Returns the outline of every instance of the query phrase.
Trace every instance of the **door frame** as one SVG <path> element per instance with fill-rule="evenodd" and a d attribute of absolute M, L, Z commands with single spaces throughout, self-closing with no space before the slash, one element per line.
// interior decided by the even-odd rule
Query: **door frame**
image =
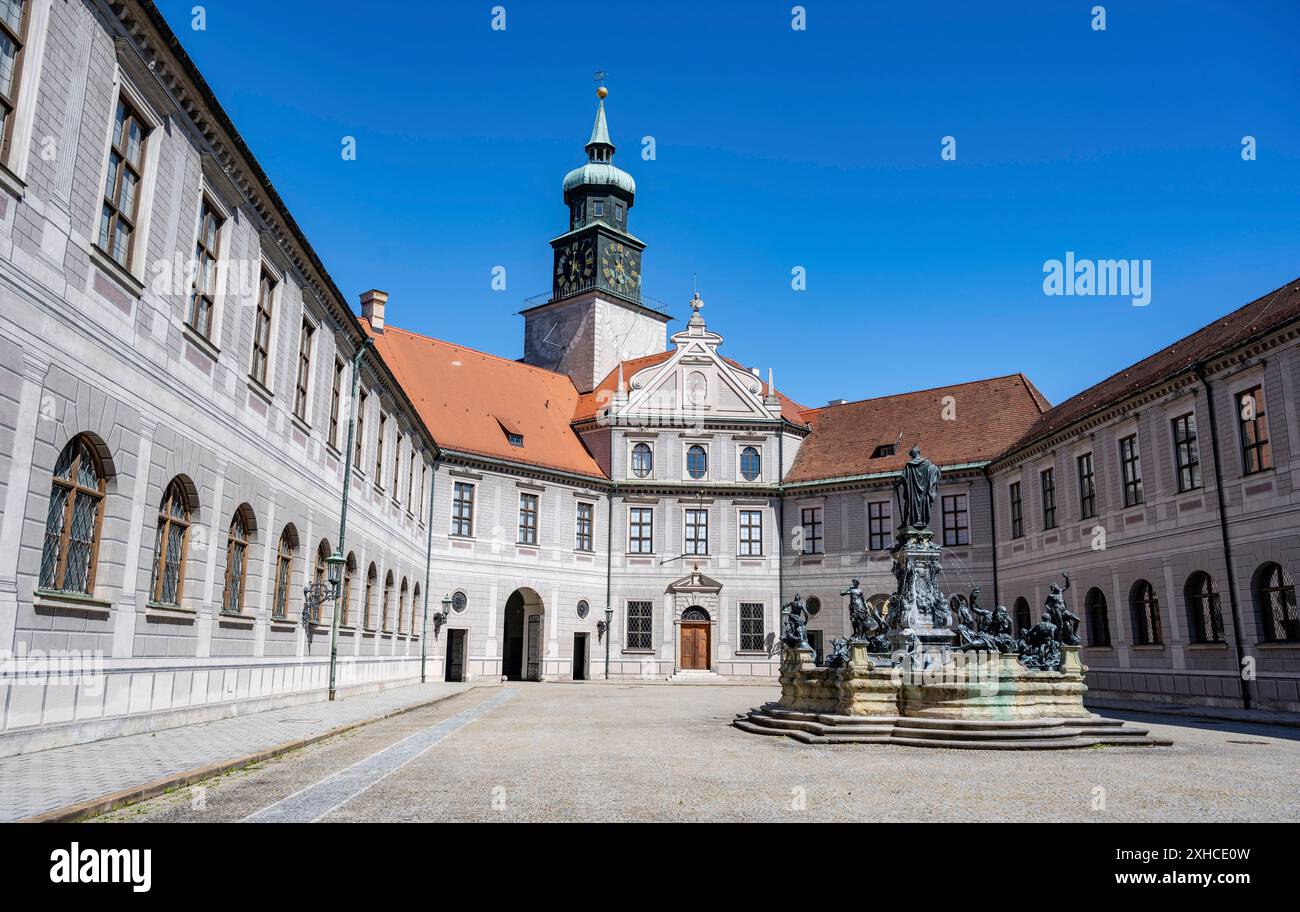
<path fill-rule="evenodd" d="M 590 679 L 589 671 L 590 657 L 590 647 L 589 632 L 575 632 L 572 664 L 571 679 L 576 681 L 580 680 L 585 681 Z M 581 652 L 582 662 L 579 664 L 579 643 L 581 643 Z"/>
<path fill-rule="evenodd" d="M 448 628 L 444 661 L 444 682 L 464 683 L 467 679 L 468 651 L 468 631 L 463 628 Z M 453 643 L 459 643 L 460 648 L 459 677 L 454 679 L 450 677 L 452 668 Z"/>

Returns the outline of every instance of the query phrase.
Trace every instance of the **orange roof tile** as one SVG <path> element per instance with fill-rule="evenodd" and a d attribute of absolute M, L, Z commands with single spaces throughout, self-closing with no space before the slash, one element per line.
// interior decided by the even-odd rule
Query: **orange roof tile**
<path fill-rule="evenodd" d="M 377 334 L 363 321 L 380 354 L 402 386 L 440 447 L 601 478 L 605 475 L 569 425 L 580 397 L 568 376 L 389 326 Z M 511 446 L 506 431 L 523 435 L 523 447 Z"/>
<path fill-rule="evenodd" d="M 1022 435 L 1051 405 L 1023 374 L 1013 375 L 811 409 L 802 413 L 813 430 L 802 444 L 786 482 L 810 481 L 899 470 L 907 460 L 910 446 L 918 443 L 924 455 L 940 466 L 992 460 Z M 895 455 L 872 459 L 877 445 L 898 443 Z M 956 417 L 945 420 L 945 400 L 951 395 Z"/>

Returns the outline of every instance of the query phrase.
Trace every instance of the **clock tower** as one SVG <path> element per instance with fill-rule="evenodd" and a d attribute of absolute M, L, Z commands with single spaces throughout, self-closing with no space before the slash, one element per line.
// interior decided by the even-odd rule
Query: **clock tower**
<path fill-rule="evenodd" d="M 521 312 L 526 319 L 524 362 L 568 374 L 581 392 L 590 390 L 622 361 L 665 350 L 667 322 L 671 319 L 642 297 L 642 257 L 645 245 L 629 231 L 628 223 L 637 188 L 631 175 L 612 164 L 616 147 L 610 139 L 604 106 L 607 91 L 603 86 L 598 89 L 598 107 L 591 136 L 585 147 L 588 162 L 565 175 L 562 194 L 568 213 L 568 230 L 550 242 L 553 249 L 552 291 L 544 301 Z"/>

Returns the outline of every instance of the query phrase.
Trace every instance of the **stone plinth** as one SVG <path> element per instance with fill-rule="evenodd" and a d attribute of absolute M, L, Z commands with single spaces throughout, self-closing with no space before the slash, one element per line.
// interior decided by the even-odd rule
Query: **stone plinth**
<path fill-rule="evenodd" d="M 907 717 L 936 719 L 1009 721 L 1022 720 L 1087 718 L 1092 714 L 1083 706 L 1085 668 L 1079 660 L 1079 647 L 1062 647 L 1065 662 L 1061 671 L 1032 671 L 1021 665 L 1016 654 L 992 655 L 972 652 L 965 661 L 952 661 L 941 667 L 916 670 L 901 668 L 902 684 L 899 697 L 899 714 Z"/>
<path fill-rule="evenodd" d="M 956 639 L 956 633 L 949 628 L 949 623 L 935 623 L 935 618 L 947 616 L 947 601 L 938 584 L 940 573 L 940 549 L 933 543 L 931 533 L 911 531 L 905 534 L 902 547 L 895 553 L 895 572 L 900 584 L 891 608 L 889 621 L 891 646 L 895 652 L 918 650 L 928 664 L 935 661 L 944 662 Z"/>

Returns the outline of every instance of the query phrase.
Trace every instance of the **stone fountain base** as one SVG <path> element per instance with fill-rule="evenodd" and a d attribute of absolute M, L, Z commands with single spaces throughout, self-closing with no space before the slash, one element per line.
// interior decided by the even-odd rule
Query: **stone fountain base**
<path fill-rule="evenodd" d="M 1064 661 L 1060 671 L 1032 671 L 1023 667 L 1015 655 L 951 654 L 941 663 L 909 662 L 904 656 L 897 662 L 868 654 L 866 644 L 850 644 L 850 660 L 842 667 L 817 667 L 812 649 L 786 649 L 781 668 L 782 698 L 735 718 L 734 727 L 756 734 L 784 735 L 804 743 L 885 743 L 929 747 L 996 749 L 1054 749 L 1108 745 L 1159 746 L 1173 742 L 1151 737 L 1148 730 L 1097 716 L 1083 706 L 1086 670 L 1080 661 L 1078 647 L 1062 647 Z"/>

